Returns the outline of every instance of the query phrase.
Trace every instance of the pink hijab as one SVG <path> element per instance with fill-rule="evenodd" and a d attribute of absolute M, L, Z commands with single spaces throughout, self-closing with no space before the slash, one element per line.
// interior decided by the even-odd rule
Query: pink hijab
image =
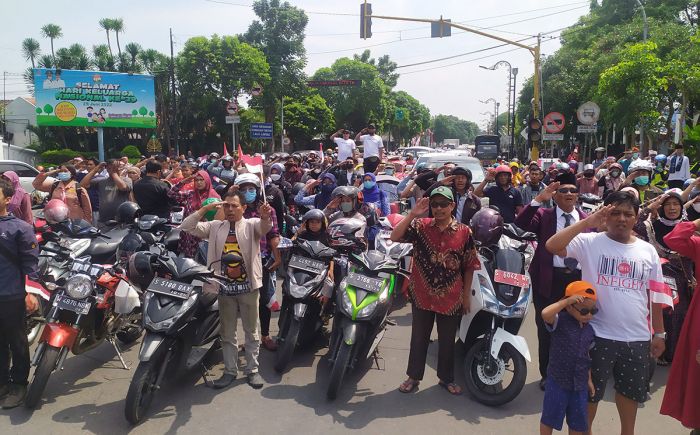
<path fill-rule="evenodd" d="M 20 209 L 24 198 L 27 192 L 21 187 L 19 176 L 13 171 L 6 171 L 1 175 L 9 180 L 12 184 L 15 192 L 8 206 L 8 212 L 14 212 Z"/>
<path fill-rule="evenodd" d="M 204 170 L 200 170 L 195 174 L 203 178 L 205 183 L 205 194 L 201 194 L 199 190 L 195 187 L 192 192 L 192 201 L 190 205 L 193 211 L 197 210 L 202 207 L 202 202 L 208 198 L 214 197 L 215 198 L 220 199 L 219 194 L 213 189 L 210 177 L 208 173 Z"/>

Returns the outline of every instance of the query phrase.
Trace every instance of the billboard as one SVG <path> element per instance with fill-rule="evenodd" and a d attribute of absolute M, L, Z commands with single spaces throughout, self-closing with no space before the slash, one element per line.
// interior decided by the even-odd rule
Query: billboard
<path fill-rule="evenodd" d="M 156 128 L 156 112 L 153 76 L 122 73 L 35 68 L 34 76 L 37 122 L 39 126 L 123 127 L 134 128 Z"/>

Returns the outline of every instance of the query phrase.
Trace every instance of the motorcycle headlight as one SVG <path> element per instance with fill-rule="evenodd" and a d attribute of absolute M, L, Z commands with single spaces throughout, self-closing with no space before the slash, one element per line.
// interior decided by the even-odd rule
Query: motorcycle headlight
<path fill-rule="evenodd" d="M 143 320 L 144 326 L 153 331 L 166 331 L 172 327 L 184 314 L 188 312 L 191 307 L 196 303 L 200 293 L 193 292 L 188 299 L 184 301 L 173 316 L 158 322 L 153 322 L 148 315 L 148 311 L 147 307 L 153 299 L 158 297 L 158 295 L 151 292 L 146 292 L 145 301 L 144 299 Z"/>
<path fill-rule="evenodd" d="M 90 295 L 94 288 L 92 278 L 84 274 L 79 274 L 74 275 L 70 278 L 66 284 L 66 293 L 71 297 L 75 299 L 83 299 Z"/>
<path fill-rule="evenodd" d="M 370 316 L 378 306 L 378 300 L 375 300 L 360 310 L 358 312 L 356 318 L 366 318 Z"/>
<path fill-rule="evenodd" d="M 341 299 L 340 307 L 345 313 L 347 315 L 352 318 L 353 312 L 353 305 L 347 293 L 345 281 L 342 282 L 340 290 L 341 295 L 340 299 Z"/>

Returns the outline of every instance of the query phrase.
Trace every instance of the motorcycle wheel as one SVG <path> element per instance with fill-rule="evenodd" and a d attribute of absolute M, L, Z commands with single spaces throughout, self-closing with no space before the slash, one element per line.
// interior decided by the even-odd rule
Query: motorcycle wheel
<path fill-rule="evenodd" d="M 292 357 L 297 344 L 301 323 L 298 319 L 292 318 L 289 324 L 288 330 L 283 342 L 277 351 L 277 359 L 273 369 L 279 373 L 283 372 L 290 361 Z"/>
<path fill-rule="evenodd" d="M 40 333 L 43 322 L 41 321 L 32 319 L 31 317 L 42 316 L 44 308 L 44 302 L 41 298 L 37 298 L 38 302 L 38 310 L 32 314 L 32 316 L 26 320 L 26 325 L 28 344 L 30 346 L 34 344 Z"/>
<path fill-rule="evenodd" d="M 339 349 L 331 371 L 328 388 L 327 389 L 327 398 L 333 401 L 336 397 L 348 368 L 352 351 L 352 345 L 347 344 L 341 340 Z"/>
<path fill-rule="evenodd" d="M 116 333 L 117 338 L 123 343 L 128 345 L 136 341 L 141 335 L 143 331 L 143 327 L 130 326 Z"/>
<path fill-rule="evenodd" d="M 47 345 L 36 368 L 32 381 L 28 388 L 25 400 L 25 408 L 34 409 L 40 401 L 51 374 L 56 367 L 60 349 L 52 346 Z"/>
<path fill-rule="evenodd" d="M 480 339 L 470 348 L 465 357 L 464 364 L 465 377 L 467 390 L 477 401 L 488 406 L 500 406 L 513 400 L 521 391 L 525 383 L 527 372 L 526 360 L 510 343 L 504 343 L 500 350 L 496 363 L 496 367 L 489 368 L 487 364 L 492 359 L 489 354 L 488 343 L 485 339 Z M 506 371 L 512 372 L 512 378 L 507 387 L 503 388 L 503 379 Z"/>
<path fill-rule="evenodd" d="M 141 361 L 138 366 L 131 381 L 125 403 L 125 417 L 131 424 L 135 425 L 141 422 L 146 414 L 156 391 L 155 384 L 160 366 L 159 361 Z"/>

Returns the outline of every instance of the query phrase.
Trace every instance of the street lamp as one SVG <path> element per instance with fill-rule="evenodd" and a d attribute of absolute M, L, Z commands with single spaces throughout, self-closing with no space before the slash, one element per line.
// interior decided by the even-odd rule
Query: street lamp
<path fill-rule="evenodd" d="M 482 100 L 478 100 L 483 104 L 494 103 L 494 126 L 495 124 L 494 130 L 494 134 L 498 136 L 498 111 L 500 104 L 501 103 L 497 102 L 494 98 L 490 98 L 484 101 Z"/>
<path fill-rule="evenodd" d="M 510 138 L 511 152 L 513 152 L 515 132 L 515 118 L 516 96 L 516 79 L 518 71 L 518 68 L 513 68 L 509 62 L 505 60 L 500 60 L 492 66 L 488 67 L 482 65 L 478 66 L 483 69 L 494 70 L 502 66 L 507 66 L 509 71 L 508 101 L 508 111 L 509 115 L 508 120 L 508 130 Z"/>

